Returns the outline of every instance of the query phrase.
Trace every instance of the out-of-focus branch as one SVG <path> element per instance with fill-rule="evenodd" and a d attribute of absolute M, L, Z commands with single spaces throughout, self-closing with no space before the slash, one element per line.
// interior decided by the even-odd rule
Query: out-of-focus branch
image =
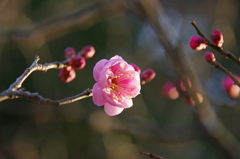
<path fill-rule="evenodd" d="M 29 75 L 35 71 L 43 71 L 45 72 L 50 69 L 60 69 L 65 67 L 66 66 L 65 62 L 57 62 L 41 64 L 38 64 L 39 59 L 40 60 L 39 56 L 36 56 L 34 61 L 30 67 L 26 69 L 22 75 L 16 79 L 16 81 L 10 85 L 10 87 L 6 90 L 0 93 L 0 102 L 1 102 L 8 99 L 23 98 L 30 100 L 36 101 L 42 104 L 58 106 L 71 103 L 84 98 L 92 96 L 92 92 L 91 89 L 87 89 L 81 93 L 72 97 L 70 97 L 63 99 L 57 100 L 53 100 L 46 98 L 43 97 L 37 93 L 32 93 L 25 90 L 22 87 L 23 82 L 29 77 Z"/>
<path fill-rule="evenodd" d="M 124 12 L 126 7 L 124 1 L 113 0 L 112 1 L 100 2 L 91 5 L 83 9 L 81 8 L 72 9 L 71 11 L 55 16 L 31 26 L 24 26 L 20 28 L 11 28 L 11 29 L 7 31 L 4 30 L 0 30 L 0 35 L 4 41 L 19 40 L 26 40 L 30 38 L 32 40 L 36 40 L 39 38 L 46 40 L 54 39 L 54 38 L 65 35 L 66 34 L 75 28 L 79 28 L 94 23 L 100 19 L 104 17 L 104 18 L 115 15 L 115 16 Z M 75 10 L 74 13 L 72 10 Z"/>
<path fill-rule="evenodd" d="M 141 152 L 139 153 L 147 156 L 153 159 L 165 159 L 165 158 L 155 155 L 151 153 L 145 152 Z"/>
<path fill-rule="evenodd" d="M 229 58 L 236 62 L 236 63 L 240 64 L 240 58 L 237 58 L 234 54 L 229 51 L 224 50 L 223 47 L 219 47 L 217 46 L 210 40 L 209 39 L 202 31 L 198 26 L 196 22 L 195 21 L 191 21 L 191 23 L 196 30 L 199 36 L 200 35 L 202 37 L 206 40 L 207 40 L 209 46 L 213 48 L 221 54 L 227 58 Z"/>
<path fill-rule="evenodd" d="M 240 158 L 240 152 L 239 148 L 240 146 L 237 139 L 233 136 L 231 132 L 227 129 L 225 127 L 220 121 L 211 107 L 209 102 L 207 98 L 202 101 L 197 97 L 197 92 L 201 93 L 204 97 L 203 92 L 188 59 L 183 52 L 183 49 L 180 47 L 176 48 L 171 45 L 171 40 L 168 35 L 170 32 L 171 26 L 166 21 L 162 22 L 160 16 L 164 16 L 164 12 L 157 0 L 150 0 L 152 1 L 144 0 L 140 0 L 139 3 L 137 1 L 136 4 L 141 10 L 142 8 L 143 13 L 146 18 L 155 30 L 157 34 L 162 45 L 164 46 L 168 56 L 172 62 L 176 70 L 183 82 L 189 94 L 195 102 L 196 114 L 201 124 L 205 127 L 207 131 L 219 144 L 226 152 L 230 157 L 235 159 Z M 189 78 L 192 84 L 191 88 L 189 84 L 186 79 Z M 175 38 L 177 37 L 170 37 Z"/>

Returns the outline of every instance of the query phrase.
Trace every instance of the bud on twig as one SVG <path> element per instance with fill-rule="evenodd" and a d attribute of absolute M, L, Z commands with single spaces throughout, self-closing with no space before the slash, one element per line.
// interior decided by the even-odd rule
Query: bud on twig
<path fill-rule="evenodd" d="M 205 52 L 204 56 L 205 60 L 210 61 L 216 61 L 215 56 L 212 52 L 208 51 L 206 52 Z"/>
<path fill-rule="evenodd" d="M 141 77 L 142 84 L 145 84 L 145 82 L 148 82 L 152 80 L 156 75 L 155 71 L 152 69 L 147 69 L 143 71 L 142 70 Z"/>
<path fill-rule="evenodd" d="M 205 49 L 208 45 L 207 41 L 203 38 L 199 36 L 194 36 L 192 37 L 191 38 L 189 44 L 192 49 L 197 50 L 201 50 Z"/>
<path fill-rule="evenodd" d="M 73 57 L 67 61 L 67 65 L 71 66 L 73 69 L 81 69 L 85 67 L 86 63 L 85 59 L 80 55 L 77 55 Z"/>
<path fill-rule="evenodd" d="M 224 41 L 223 40 L 223 36 L 221 32 L 217 30 L 216 30 L 212 32 L 212 36 L 210 37 L 212 37 L 212 41 L 216 46 L 221 47 L 222 47 L 222 45 Z"/>
<path fill-rule="evenodd" d="M 67 47 L 64 52 L 65 52 L 65 58 L 67 59 L 72 57 L 76 55 L 76 52 L 74 48 L 72 47 Z"/>
<path fill-rule="evenodd" d="M 85 46 L 81 51 L 81 53 L 82 57 L 87 58 L 85 59 L 92 58 L 94 56 L 95 52 L 95 48 L 93 46 L 89 45 L 87 46 Z"/>
<path fill-rule="evenodd" d="M 68 83 L 75 79 L 76 75 L 76 74 L 73 68 L 69 66 L 68 67 L 62 68 L 59 72 L 59 78 L 64 82 Z"/>

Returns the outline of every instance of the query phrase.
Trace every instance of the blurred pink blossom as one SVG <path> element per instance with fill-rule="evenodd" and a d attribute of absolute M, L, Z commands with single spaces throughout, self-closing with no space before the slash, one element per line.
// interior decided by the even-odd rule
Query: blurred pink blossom
<path fill-rule="evenodd" d="M 129 64 L 120 57 L 116 55 L 109 60 L 103 59 L 96 63 L 93 71 L 93 75 L 96 82 L 92 89 L 93 97 L 93 102 L 98 106 L 104 105 L 104 109 L 107 114 L 111 116 L 117 115 L 121 113 L 125 108 L 129 108 L 133 105 L 132 98 L 136 97 L 140 92 L 141 87 L 140 82 L 140 76 L 138 72 Z"/>

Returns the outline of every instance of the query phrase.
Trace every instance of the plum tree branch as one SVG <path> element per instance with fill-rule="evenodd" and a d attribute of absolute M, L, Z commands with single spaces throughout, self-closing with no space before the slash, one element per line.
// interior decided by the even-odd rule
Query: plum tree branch
<path fill-rule="evenodd" d="M 0 93 L 0 102 L 1 102 L 8 99 L 23 98 L 34 101 L 36 101 L 42 104 L 47 105 L 51 105 L 58 106 L 71 103 L 81 99 L 86 98 L 92 96 L 92 91 L 91 89 L 87 89 L 81 93 L 74 96 L 63 99 L 57 100 L 53 100 L 46 98 L 43 97 L 37 93 L 32 93 L 22 88 L 23 83 L 29 76 L 31 74 L 35 71 L 41 71 L 45 72 L 49 70 L 50 69 L 60 69 L 66 67 L 65 61 L 63 62 L 55 62 L 42 64 L 38 64 L 39 59 L 40 60 L 39 56 L 35 56 L 35 58 L 31 66 L 26 69 L 22 75 L 17 78 L 15 82 L 12 83 L 8 89 Z"/>
<path fill-rule="evenodd" d="M 229 51 L 224 50 L 223 47 L 219 47 L 217 46 L 210 40 L 209 39 L 203 32 L 199 27 L 195 21 L 191 21 L 191 23 L 196 30 L 198 34 L 199 35 L 205 39 L 206 40 L 207 40 L 209 46 L 213 48 L 225 57 L 228 58 L 232 59 L 234 61 L 239 64 L 240 64 L 240 58 L 237 58 L 234 54 Z"/>

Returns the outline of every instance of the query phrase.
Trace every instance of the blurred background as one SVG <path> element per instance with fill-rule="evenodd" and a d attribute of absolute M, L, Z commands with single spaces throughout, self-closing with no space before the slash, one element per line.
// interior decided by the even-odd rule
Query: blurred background
<path fill-rule="evenodd" d="M 50 70 L 46 72 L 35 72 L 24 82 L 23 87 L 30 92 L 37 92 L 44 97 L 52 99 L 60 99 L 75 95 L 94 85 L 92 71 L 96 62 L 102 59 L 108 59 L 115 55 L 121 55 L 128 63 L 134 63 L 142 69 L 153 68 L 157 74 L 154 80 L 142 86 L 141 95 L 133 99 L 134 105 L 131 109 L 126 109 L 120 115 L 113 117 L 107 116 L 102 107 L 95 106 L 90 98 L 85 99 L 57 108 L 22 99 L 7 100 L 0 103 L 0 159 L 77 159 L 81 158 L 114 159 L 141 159 L 149 158 L 138 153 L 142 151 L 152 153 L 170 159 L 200 159 L 204 158 L 213 159 L 226 158 L 217 144 L 211 140 L 197 121 L 192 107 L 182 98 L 171 100 L 162 94 L 162 87 L 165 82 L 175 82 L 179 80 L 175 70 L 166 55 L 165 49 L 159 42 L 153 29 L 145 20 L 133 15 L 129 10 L 123 9 L 121 1 L 93 0 L 38 0 L 0 0 L 0 92 L 6 90 L 12 82 L 23 73 L 25 69 L 31 65 L 37 53 L 40 57 L 40 64 L 64 60 L 64 49 L 70 46 L 79 51 L 86 45 L 93 45 L 96 50 L 95 56 L 87 60 L 87 64 L 84 69 L 76 71 L 77 75 L 76 79 L 69 83 L 62 82 L 58 77 L 59 70 Z M 228 97 L 221 84 L 224 74 L 207 63 L 203 57 L 204 51 L 194 51 L 189 48 L 189 39 L 196 33 L 189 20 L 195 20 L 206 35 L 210 36 L 213 30 L 221 30 L 224 36 L 224 48 L 239 56 L 239 10 L 240 2 L 236 0 L 215 0 L 211 1 L 203 0 L 160 0 L 161 5 L 167 14 L 160 16 L 160 22 L 170 24 L 172 29 L 168 34 L 173 45 L 177 42 L 182 44 L 185 53 L 190 60 L 192 67 L 211 102 L 214 109 L 222 122 L 236 137 L 240 139 L 240 127 L 237 123 L 240 119 L 239 112 L 231 109 L 238 102 Z M 238 65 L 230 60 L 224 58 L 216 53 L 217 61 L 221 62 L 224 66 L 233 72 L 240 75 Z"/>

